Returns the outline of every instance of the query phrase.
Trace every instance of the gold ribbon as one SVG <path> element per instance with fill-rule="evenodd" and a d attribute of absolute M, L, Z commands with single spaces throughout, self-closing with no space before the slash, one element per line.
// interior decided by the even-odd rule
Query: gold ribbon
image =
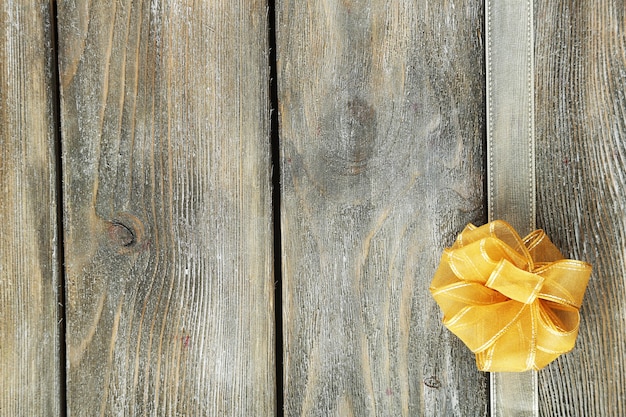
<path fill-rule="evenodd" d="M 444 250 L 440 265 L 433 279 L 430 291 L 444 313 L 443 324 L 461 339 L 476 355 L 477 366 L 481 371 L 498 372 L 518 372 L 541 369 L 562 354 L 573 349 L 579 328 L 579 310 L 591 272 L 591 265 L 580 261 L 565 259 L 542 230 L 535 230 L 523 239 L 508 223 L 498 220 L 479 227 L 469 224 L 459 236 L 452 247 Z"/>

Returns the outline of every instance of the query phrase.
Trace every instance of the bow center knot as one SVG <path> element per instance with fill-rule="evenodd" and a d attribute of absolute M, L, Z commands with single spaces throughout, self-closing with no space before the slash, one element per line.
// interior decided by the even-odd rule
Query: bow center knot
<path fill-rule="evenodd" d="M 509 298 L 525 304 L 531 304 L 535 301 L 543 286 L 545 278 L 517 267 L 507 260 L 503 258 L 498 264 L 491 274 L 485 285 L 494 290 Z"/>

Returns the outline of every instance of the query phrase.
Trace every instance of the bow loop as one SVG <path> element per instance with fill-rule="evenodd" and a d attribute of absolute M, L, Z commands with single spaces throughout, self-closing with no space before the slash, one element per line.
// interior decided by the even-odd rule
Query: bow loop
<path fill-rule="evenodd" d="M 561 354 L 572 349 L 578 332 L 580 307 L 591 272 L 591 266 L 584 262 L 565 259 L 541 229 L 537 230 L 522 239 L 507 222 L 495 221 L 480 227 L 467 226 L 450 249 L 444 251 L 440 265 L 433 279 L 430 290 L 444 313 L 444 325 L 461 339 L 476 355 L 478 369 L 485 371 L 523 371 L 542 368 Z"/>
<path fill-rule="evenodd" d="M 513 249 L 497 238 L 488 236 L 476 241 L 470 243 L 465 246 L 459 246 L 449 251 L 449 263 L 456 276 L 465 281 L 479 282 L 485 284 L 491 274 L 501 261 L 505 260 L 521 269 L 527 269 L 531 266 L 531 261 L 518 252 Z"/>
<path fill-rule="evenodd" d="M 581 306 L 585 290 L 588 284 L 591 270 L 591 266 L 583 262 L 565 259 L 547 264 L 536 270 L 536 274 L 544 278 L 546 282 L 542 290 L 539 295 L 540 298 L 562 304 L 577 308 Z"/>

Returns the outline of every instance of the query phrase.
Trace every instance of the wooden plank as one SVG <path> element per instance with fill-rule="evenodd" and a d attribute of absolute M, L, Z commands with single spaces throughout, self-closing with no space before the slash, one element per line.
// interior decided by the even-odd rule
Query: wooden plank
<path fill-rule="evenodd" d="M 68 411 L 73 416 L 117 415 L 261 416 L 275 413 L 273 282 L 266 3 L 253 0 L 236 2 L 116 1 L 59 2 L 60 64 L 67 255 Z"/>
<path fill-rule="evenodd" d="M 52 16 L 51 3 L 44 1 L 28 2 L 4 1 L 0 3 L 0 192 L 0 301 L 0 414 L 8 416 L 52 416 L 61 414 L 60 336 L 57 323 L 58 319 L 59 252 L 57 244 L 56 165 L 56 122 L 54 102 Z"/>
<path fill-rule="evenodd" d="M 626 50 L 625 3 L 619 0 L 577 1 L 552 1 L 536 2 L 537 133 L 538 225 L 543 227 L 567 256 L 593 263 L 594 269 L 581 311 L 581 328 L 576 348 L 539 374 L 541 415 L 593 416 L 626 415 L 626 321 L 626 234 L 626 108 Z"/>
<path fill-rule="evenodd" d="M 487 415 L 487 376 L 477 371 L 472 353 L 442 327 L 440 311 L 427 291 L 443 247 L 450 245 L 467 222 L 485 223 L 483 184 L 484 87 L 481 1 L 440 2 L 348 1 L 303 2 L 292 0 L 277 1 L 277 39 L 280 123 L 281 127 L 283 286 L 285 416 L 331 416 Z"/>

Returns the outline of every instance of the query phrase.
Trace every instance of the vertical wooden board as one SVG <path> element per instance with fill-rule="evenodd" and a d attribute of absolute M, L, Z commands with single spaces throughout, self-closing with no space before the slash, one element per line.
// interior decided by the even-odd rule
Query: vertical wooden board
<path fill-rule="evenodd" d="M 538 183 L 538 225 L 544 228 L 567 256 L 593 263 L 594 269 L 581 311 L 581 326 L 576 349 L 563 356 L 539 374 L 541 415 L 585 416 L 626 415 L 626 285 L 626 206 L 626 15 L 624 2 L 619 0 L 559 1 L 536 2 L 537 167 Z"/>
<path fill-rule="evenodd" d="M 66 222 L 68 387 L 68 409 L 71 416 L 123 415 L 250 416 L 274 415 L 275 406 L 273 285 L 266 7 L 262 1 L 108 1 L 59 2 L 60 66 Z"/>
<path fill-rule="evenodd" d="M 58 293 L 59 267 L 57 239 L 56 170 L 56 120 L 54 106 L 52 11 L 49 2 L 42 1 L 34 2 L 2 1 L 0 5 L 0 193 L 0 361 L 0 414 L 8 416 L 51 416 L 60 414 L 61 375 L 58 322 Z"/>
<path fill-rule="evenodd" d="M 277 38 L 279 105 L 281 133 L 283 288 L 285 416 L 344 416 L 485 415 L 487 411 L 487 377 L 476 370 L 473 355 L 441 325 L 441 314 L 427 290 L 444 246 L 448 246 L 467 222 L 484 222 L 485 210 L 483 197 L 484 71 L 482 36 L 483 8 L 481 1 L 452 1 L 400 2 L 380 0 L 307 2 L 284 0 L 277 1 Z"/>

